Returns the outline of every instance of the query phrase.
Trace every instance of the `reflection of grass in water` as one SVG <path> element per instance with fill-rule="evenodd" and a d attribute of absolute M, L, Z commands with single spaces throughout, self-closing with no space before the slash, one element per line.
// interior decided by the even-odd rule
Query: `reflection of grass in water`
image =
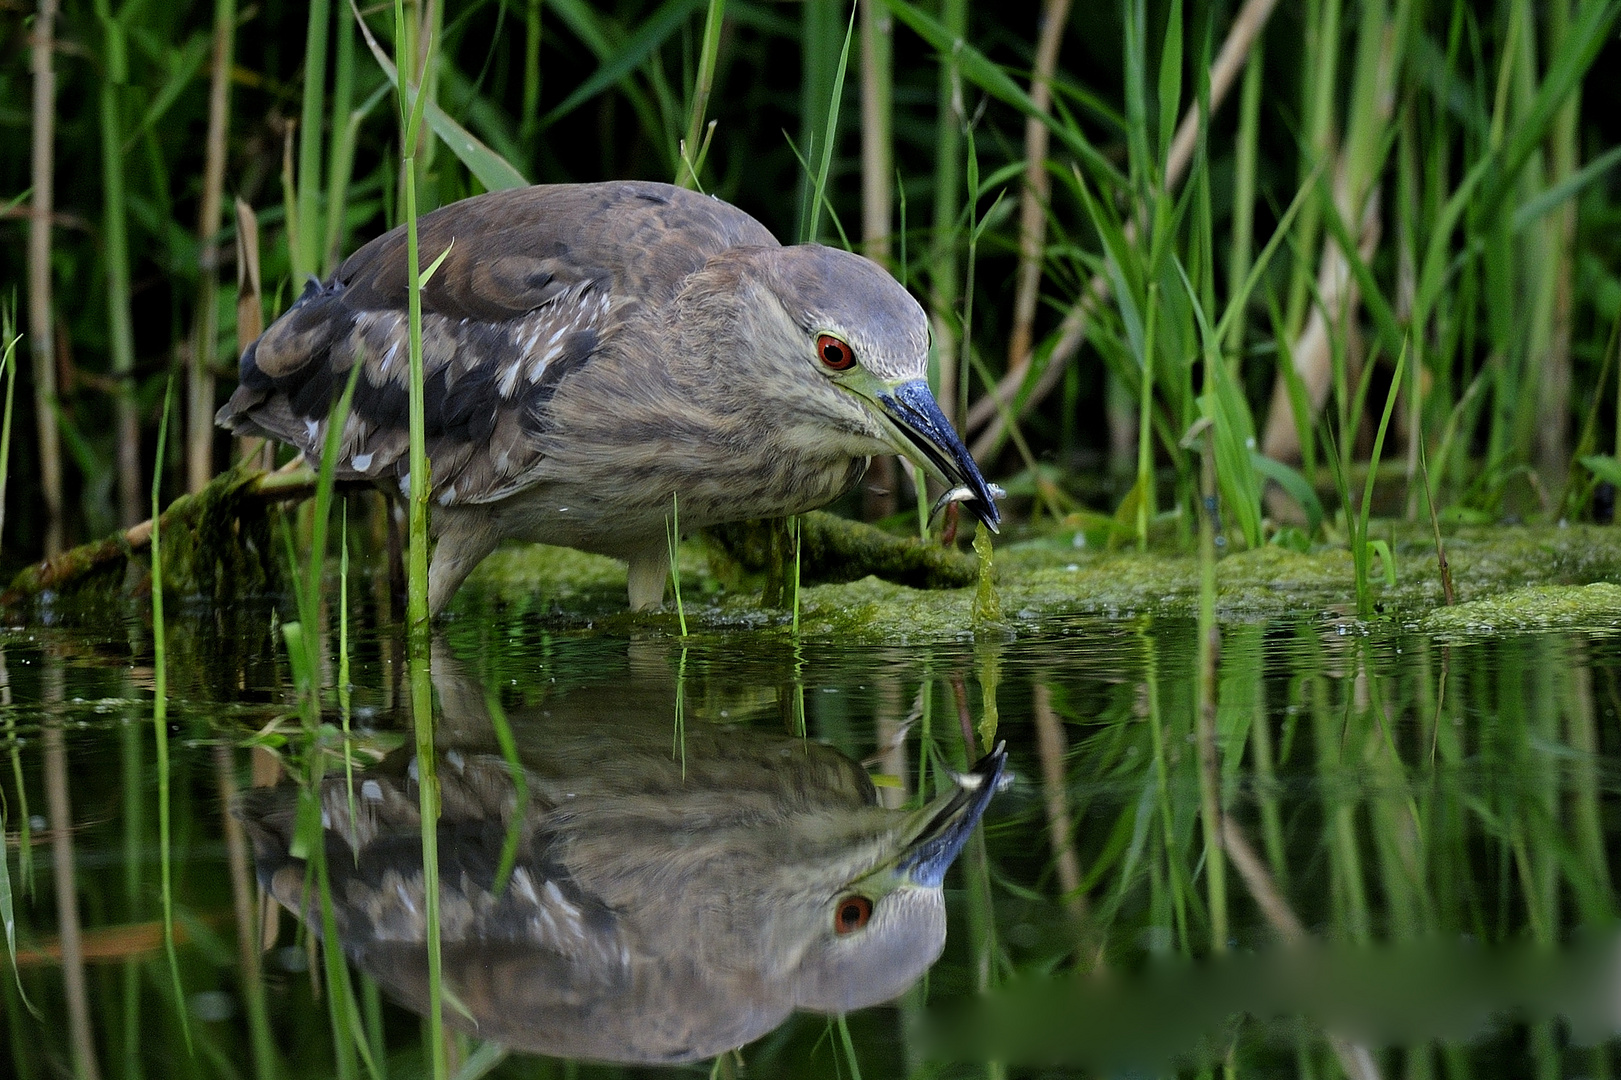
<path fill-rule="evenodd" d="M 173 386 L 172 376 L 166 386 L 159 428 L 151 491 L 152 524 L 150 546 L 151 576 L 151 600 L 154 658 L 153 723 L 155 741 L 158 797 L 160 876 L 164 931 L 164 944 L 181 1028 L 189 1055 L 192 1045 L 188 1009 L 174 940 L 173 883 L 171 841 L 171 776 L 168 741 L 166 635 L 163 595 L 163 571 L 161 551 L 161 487 Z"/>
<path fill-rule="evenodd" d="M 1601 732 L 1588 642 L 1518 639 L 1454 649 L 1445 697 L 1440 696 L 1439 651 L 1418 638 L 1359 640 L 1314 621 L 1282 634 L 1263 626 L 1229 626 L 1224 630 L 1215 743 L 1224 825 L 1246 834 L 1277 894 L 1312 933 L 1350 947 L 1465 935 L 1484 943 L 1568 941 L 1573 925 L 1600 925 L 1614 913 L 1604 818 L 1614 802 L 1597 775 Z M 1198 960 L 1210 956 L 1214 925 L 1205 877 L 1209 862 L 1201 819 L 1196 694 L 1199 669 L 1187 623 L 1144 624 L 1136 650 L 1107 661 L 1052 652 L 1059 640 L 1001 646 L 1001 723 L 1027 776 L 1034 774 L 1034 752 L 1020 746 L 1025 682 L 1046 681 L 1071 737 L 1066 781 L 1083 881 L 1108 966 L 1124 976 L 1149 954 Z M 986 963 L 995 985 L 1040 972 L 1072 947 L 1043 913 L 1058 910 L 1042 833 L 1016 792 L 995 804 L 982 856 L 970 849 L 948 883 L 952 935 L 943 967 L 932 976 L 934 992 L 968 993 Z M 336 948 L 322 963 L 331 1001 L 271 1007 L 318 1049 L 296 1073 L 366 1076 L 362 1040 L 381 1067 L 380 1010 L 368 987 L 346 988 Z M 811 690 L 809 730 L 856 756 L 865 751 L 867 706 L 856 693 L 822 695 Z M 1237 954 L 1270 948 L 1275 934 L 1234 860 L 1227 881 L 1231 941 Z M 1485 1047 L 1447 1043 L 1381 1058 L 1391 1076 L 1403 1060 L 1429 1060 L 1432 1076 L 1467 1065 L 1480 1077 L 1505 1075 L 1506 1066 L 1483 1061 L 1504 1046 L 1495 1036 Z M 826 668 L 829 653 L 815 640 L 802 643 L 807 676 L 823 687 L 868 684 L 895 664 L 846 658 Z M 1520 1027 L 1527 1046 L 1512 1059 L 1516 1076 L 1563 1064 L 1567 1075 L 1587 1068 L 1587 1052 L 1562 1049 L 1550 1033 Z M 847 1028 L 863 1076 L 888 1076 L 895 1053 L 881 1042 L 887 1020 L 853 1017 Z M 1235 1077 L 1257 1075 L 1292 1049 L 1269 1042 L 1259 1026 L 1236 1026 Z M 901 678 L 924 678 L 975 661 L 965 648 L 926 652 Z M 1331 1075 L 1334 1050 L 1307 1028 L 1300 1059 L 1313 1075 Z M 954 760 L 961 741 L 958 722 L 927 731 Z M 835 1021 L 824 1044 L 848 1076 L 843 1036 Z M 206 962 L 181 949 L 186 984 L 198 987 Z M 320 866 L 311 865 L 312 914 L 324 919 Z M 207 879 L 180 864 L 175 877 L 207 892 Z M 184 786 L 175 784 L 177 828 L 188 813 Z M 180 1053 L 175 1021 L 165 1013 L 164 1038 Z M 568 643 L 550 655 L 558 670 L 571 665 Z M 979 720 L 980 695 L 969 688 L 970 728 Z M 319 755 L 337 782 L 337 747 Z M 175 665 L 179 627 L 171 627 L 166 660 Z M 199 1047 L 220 1029 L 195 1024 Z M 752 1051 L 764 1066 L 776 1051 L 764 1045 Z M 103 1024 L 119 1025 L 120 1010 L 110 1009 Z M 1399 641 L 1400 659 L 1381 643 Z M 469 1061 L 497 1053 L 478 1048 Z"/>
<path fill-rule="evenodd" d="M 672 737 L 672 756 L 679 759 L 683 782 L 686 777 L 686 747 L 685 710 L 688 650 L 683 646 L 679 657 L 675 689 L 673 730 Z"/>
<path fill-rule="evenodd" d="M 23 895 L 31 893 L 33 877 L 31 824 L 23 775 L 20 746 L 17 740 L 11 706 L 9 671 L 4 667 L 4 656 L 0 653 L 0 712 L 3 716 L 5 739 L 9 746 L 13 777 L 18 798 L 19 845 L 18 852 L 18 880 Z M 6 380 L 3 418 L 0 422 L 0 526 L 3 526 L 15 384 L 16 349 L 21 337 L 15 329 L 15 300 L 14 296 L 0 307 L 0 366 L 4 369 Z M 24 991 L 16 960 L 16 920 L 8 851 L 4 839 L 7 834 L 8 803 L 0 791 L 0 928 L 4 933 L 8 955 L 19 995 L 29 1012 L 37 1017 L 39 1013 Z"/>
<path fill-rule="evenodd" d="M 526 770 L 523 765 L 509 724 L 498 695 L 492 689 L 486 698 L 486 705 L 496 738 L 514 788 L 514 803 L 492 885 L 492 893 L 498 896 L 504 891 L 514 867 L 529 805 L 530 797 Z"/>

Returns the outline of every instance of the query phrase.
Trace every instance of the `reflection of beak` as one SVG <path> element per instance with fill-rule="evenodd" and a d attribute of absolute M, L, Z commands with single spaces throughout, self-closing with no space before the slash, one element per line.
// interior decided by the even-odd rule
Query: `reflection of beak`
<path fill-rule="evenodd" d="M 967 773 L 957 777 L 957 788 L 920 811 L 922 827 L 895 864 L 897 871 L 916 885 L 929 888 L 940 888 L 947 870 L 967 841 L 994 793 L 999 789 L 1006 761 L 1005 742 L 999 744 Z"/>
<path fill-rule="evenodd" d="M 967 501 L 974 514 L 994 532 L 998 530 L 1000 517 L 992 491 L 973 459 L 940 409 L 924 380 L 911 380 L 895 386 L 881 385 L 872 396 L 880 407 L 884 417 L 901 437 L 897 449 L 951 489 L 964 486 L 972 495 Z"/>

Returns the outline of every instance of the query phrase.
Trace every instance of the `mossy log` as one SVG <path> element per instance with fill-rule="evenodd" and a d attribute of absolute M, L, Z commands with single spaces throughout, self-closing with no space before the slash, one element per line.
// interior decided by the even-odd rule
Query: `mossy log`
<path fill-rule="evenodd" d="M 274 505 L 309 497 L 314 491 L 314 476 L 306 466 L 270 473 L 240 464 L 216 478 L 203 492 L 178 497 L 161 516 L 165 588 L 170 594 L 227 604 L 249 596 L 281 591 L 285 579 L 281 547 L 273 535 Z M 972 557 L 934 543 L 896 537 L 871 526 L 818 511 L 801 517 L 801 582 L 849 582 L 871 575 L 920 589 L 959 588 L 975 583 L 977 570 Z M 150 593 L 150 521 L 33 564 L 17 574 L 0 598 L 0 607 L 16 611 L 48 597 L 57 602 L 100 605 Z M 749 572 L 765 572 L 779 583 L 793 556 L 775 539 L 782 531 L 766 521 L 744 521 L 708 530 L 721 552 Z"/>
<path fill-rule="evenodd" d="M 307 497 L 314 491 L 313 476 L 307 468 L 271 473 L 240 464 L 217 477 L 202 492 L 178 497 L 160 517 L 166 592 L 223 603 L 280 589 L 282 570 L 271 530 L 273 503 Z M 111 601 L 150 593 L 151 520 L 100 540 L 85 544 L 34 564 L 18 573 L 0 599 L 0 606 L 15 610 L 47 596 L 79 602 Z"/>
<path fill-rule="evenodd" d="M 865 523 L 853 521 L 820 510 L 801 515 L 800 536 L 800 579 L 803 584 L 848 582 L 871 576 L 919 589 L 962 588 L 976 583 L 977 565 L 973 557 L 919 538 L 900 538 Z M 706 530 L 724 554 L 749 571 L 767 573 L 771 578 L 782 549 L 771 521 L 751 520 L 712 527 Z"/>

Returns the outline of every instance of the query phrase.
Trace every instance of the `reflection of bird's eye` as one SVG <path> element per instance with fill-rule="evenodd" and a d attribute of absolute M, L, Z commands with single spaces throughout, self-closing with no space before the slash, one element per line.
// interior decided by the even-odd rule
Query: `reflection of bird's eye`
<path fill-rule="evenodd" d="M 858 895 L 850 895 L 840 900 L 837 905 L 834 924 L 836 933 L 843 935 L 859 930 L 866 925 L 872 914 L 872 901 L 866 897 Z"/>
<path fill-rule="evenodd" d="M 818 337 L 817 342 L 818 354 L 824 366 L 834 371 L 845 371 L 855 364 L 854 352 L 849 344 L 830 335 L 824 334 Z"/>

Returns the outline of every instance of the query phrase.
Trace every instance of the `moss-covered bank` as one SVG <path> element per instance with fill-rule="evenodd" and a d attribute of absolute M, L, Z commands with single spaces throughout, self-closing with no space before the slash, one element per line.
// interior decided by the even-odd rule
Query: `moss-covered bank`
<path fill-rule="evenodd" d="M 1427 631 L 1453 634 L 1556 627 L 1621 628 L 1621 546 L 1621 529 L 1593 526 L 1545 527 L 1461 527 L 1445 539 L 1457 605 L 1446 608 L 1433 543 L 1401 527 L 1374 532 L 1393 540 L 1397 583 L 1374 585 L 1378 615 Z M 1004 631 L 1016 631 L 1075 616 L 1126 617 L 1141 614 L 1192 617 L 1197 603 L 1198 563 L 1192 555 L 1067 549 L 1049 538 L 1005 545 L 995 556 Z M 801 592 L 801 633 L 893 642 L 939 640 L 998 628 L 973 625 L 974 587 L 923 591 L 870 576 L 851 582 L 812 585 Z M 1351 555 L 1342 547 L 1323 547 L 1306 553 L 1271 546 L 1227 555 L 1217 563 L 1218 615 L 1223 621 L 1249 622 L 1310 613 L 1353 618 L 1356 608 Z M 623 605 L 624 569 L 612 560 L 538 547 L 514 546 L 501 550 L 476 572 L 455 608 L 472 615 L 492 600 L 566 617 L 572 607 L 585 617 L 607 617 Z M 786 613 L 761 610 L 756 589 L 720 590 L 709 570 L 702 545 L 683 546 L 683 586 L 689 624 L 717 627 L 786 624 Z"/>

